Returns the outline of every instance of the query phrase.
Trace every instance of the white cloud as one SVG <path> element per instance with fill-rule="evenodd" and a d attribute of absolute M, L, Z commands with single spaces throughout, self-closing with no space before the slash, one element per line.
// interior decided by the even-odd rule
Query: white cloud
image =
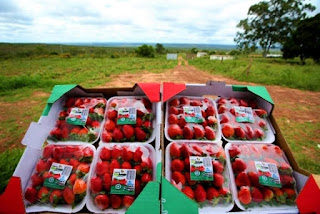
<path fill-rule="evenodd" d="M 119 0 L 115 1 L 111 0 L 106 1 L 104 0 L 31 0 L 27 1 L 23 0 L 0 0 L 0 42 L 137 42 L 202 43 L 225 44 L 233 44 L 233 39 L 237 30 L 236 26 L 240 19 L 245 18 L 249 7 L 260 0 L 248 0 L 242 1 L 236 0 L 214 1 L 205 1 L 183 0 L 172 1 L 148 0 Z"/>

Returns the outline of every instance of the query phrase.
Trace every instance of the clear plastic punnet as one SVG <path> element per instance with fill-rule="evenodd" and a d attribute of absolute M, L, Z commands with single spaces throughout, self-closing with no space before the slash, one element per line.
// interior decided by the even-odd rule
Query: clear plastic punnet
<path fill-rule="evenodd" d="M 225 148 L 230 176 L 232 185 L 232 189 L 236 204 L 241 210 L 256 211 L 263 211 L 267 210 L 271 212 L 276 212 L 297 213 L 298 211 L 295 202 L 297 196 L 296 183 L 295 179 L 293 176 L 293 171 L 287 160 L 283 151 L 277 145 L 269 144 L 262 144 L 228 143 Z"/>
<path fill-rule="evenodd" d="M 41 156 L 35 166 L 34 170 L 31 175 L 29 182 L 24 192 L 24 200 L 27 213 L 34 212 L 52 212 L 73 213 L 78 212 L 85 206 L 88 180 L 89 175 L 96 150 L 94 146 L 90 144 L 84 144 L 80 142 L 76 142 L 71 144 L 50 144 L 44 147 Z"/>
<path fill-rule="evenodd" d="M 156 180 L 156 171 L 155 150 L 150 144 L 132 143 L 109 143 L 107 144 L 101 144 L 97 150 L 97 155 L 93 164 L 93 169 L 90 175 L 87 193 L 88 197 L 86 205 L 89 211 L 96 213 L 125 213 L 134 201 L 139 195 L 148 182 Z"/>
<path fill-rule="evenodd" d="M 270 143 L 274 142 L 275 138 L 268 119 L 268 113 L 263 109 L 258 107 L 258 104 L 254 100 L 248 101 L 243 99 L 231 98 L 220 98 L 216 101 L 218 110 L 220 126 L 221 126 L 222 137 L 229 142 L 241 142 L 245 141 L 253 143 Z"/>
<path fill-rule="evenodd" d="M 170 141 L 181 142 L 203 142 L 214 143 L 221 142 L 221 131 L 215 102 L 208 98 L 199 97 L 183 96 L 176 96 L 168 101 L 166 105 L 165 133 L 166 138 Z"/>
<path fill-rule="evenodd" d="M 125 142 L 130 143 L 151 143 L 155 138 L 155 133 L 153 130 L 155 126 L 156 122 L 155 116 L 156 116 L 155 108 L 155 104 L 150 102 L 148 98 L 144 96 L 124 96 L 122 97 L 113 97 L 108 100 L 106 116 L 105 117 L 105 122 L 103 125 L 103 130 L 101 133 L 101 139 L 100 143 L 105 143 L 116 142 L 121 143 Z"/>
<path fill-rule="evenodd" d="M 188 142 L 184 143 L 180 142 L 172 142 L 166 147 L 165 168 L 165 178 L 188 197 L 198 203 L 200 207 L 199 213 L 224 212 L 230 211 L 234 205 L 233 198 L 230 189 L 230 181 L 227 167 L 226 166 L 226 158 L 225 153 L 221 145 L 209 143 L 197 142 Z"/>
<path fill-rule="evenodd" d="M 64 101 L 62 106 L 59 106 L 61 111 L 57 114 L 55 127 L 52 129 L 47 139 L 48 143 L 59 143 L 64 142 L 66 143 L 78 141 L 94 144 L 99 138 L 102 124 L 104 120 L 106 104 L 107 103 L 106 99 L 98 97 L 69 97 Z"/>

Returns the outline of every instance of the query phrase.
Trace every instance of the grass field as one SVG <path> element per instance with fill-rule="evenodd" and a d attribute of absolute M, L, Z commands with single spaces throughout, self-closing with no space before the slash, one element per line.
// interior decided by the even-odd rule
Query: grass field
<path fill-rule="evenodd" d="M 23 151 L 20 142 L 31 121 L 37 121 L 44 107 L 52 87 L 57 84 L 80 84 L 84 87 L 95 87 L 111 81 L 110 75 L 127 72 L 132 74 L 144 70 L 156 73 L 173 68 L 177 65 L 177 61 L 167 61 L 164 55 L 158 55 L 154 58 L 141 58 L 134 56 L 134 49 L 63 46 L 63 54 L 59 45 L 32 45 L 0 44 L 0 162 L 1 175 L 0 180 L 0 193 L 4 189 L 18 162 Z M 229 61 L 210 61 L 208 58 L 189 60 L 189 64 L 193 65 L 202 70 L 223 75 L 242 81 L 285 86 L 305 90 L 320 91 L 320 67 L 309 60 L 305 66 L 299 65 L 297 60 L 285 61 L 281 59 L 270 59 L 254 58 L 248 77 L 244 72 L 248 66 L 250 59 L 243 57 L 239 57 L 235 60 Z M 319 129 L 319 123 L 301 124 L 286 124 L 286 118 L 280 118 L 280 126 L 284 127 L 283 132 L 294 152 L 298 153 L 302 149 L 311 149 L 307 146 L 303 147 L 298 143 L 302 140 L 308 138 Z M 309 159 L 305 153 L 296 157 L 300 165 L 305 169 L 320 175 L 320 167 L 316 160 Z M 307 133 L 299 134 L 300 138 L 291 130 L 305 129 Z M 320 154 L 316 151 L 315 155 Z"/>

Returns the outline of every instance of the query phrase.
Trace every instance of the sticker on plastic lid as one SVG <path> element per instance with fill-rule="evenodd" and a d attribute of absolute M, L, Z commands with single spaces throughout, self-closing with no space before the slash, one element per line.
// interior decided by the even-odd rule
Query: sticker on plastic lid
<path fill-rule="evenodd" d="M 117 194 L 134 195 L 135 193 L 135 188 L 136 170 L 134 169 L 114 169 L 112 178 L 110 194 Z"/>
<path fill-rule="evenodd" d="M 49 177 L 45 179 L 44 184 L 44 186 L 51 188 L 58 189 L 63 189 L 65 188 L 65 184 L 69 177 L 72 171 L 73 166 L 57 163 L 53 162 L 50 168 L 49 173 Z"/>
<path fill-rule="evenodd" d="M 183 110 L 185 117 L 185 121 L 191 123 L 200 123 L 204 122 L 204 117 L 203 119 L 201 111 L 200 106 L 183 106 Z"/>
<path fill-rule="evenodd" d="M 190 163 L 190 176 L 191 180 L 198 181 L 213 181 L 213 169 L 212 164 L 211 157 L 205 157 L 191 156 L 189 157 Z"/>
<path fill-rule="evenodd" d="M 258 172 L 259 180 L 260 185 L 275 187 L 281 188 L 282 187 L 278 170 L 276 164 L 272 163 L 265 162 L 255 161 L 255 166 Z"/>
<path fill-rule="evenodd" d="M 122 107 L 124 108 L 119 108 L 118 111 L 117 124 L 119 125 L 132 124 L 136 124 L 136 119 L 137 111 L 135 107 Z"/>
<path fill-rule="evenodd" d="M 79 125 L 84 125 L 86 124 L 89 113 L 89 109 L 87 108 L 72 108 L 69 115 L 66 119 L 66 121 L 68 124 Z"/>
<path fill-rule="evenodd" d="M 242 107 L 237 106 L 233 107 L 235 111 L 236 122 L 247 122 L 254 123 L 254 119 L 253 112 L 251 107 Z"/>

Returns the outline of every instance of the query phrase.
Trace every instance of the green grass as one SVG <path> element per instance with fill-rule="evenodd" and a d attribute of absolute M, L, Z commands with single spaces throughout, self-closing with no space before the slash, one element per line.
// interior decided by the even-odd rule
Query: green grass
<path fill-rule="evenodd" d="M 14 149 L 10 150 L 6 150 L 5 152 L 1 153 L 0 154 L 0 170 L 1 168 L 0 177 L 0 192 L 3 192 L 18 163 L 22 154 L 24 150 L 22 149 Z"/>
<path fill-rule="evenodd" d="M 276 85 L 305 90 L 316 91 L 320 91 L 320 65 L 314 64 L 313 60 L 307 60 L 307 65 L 300 65 L 298 59 L 294 60 L 290 60 L 262 58 L 253 58 L 253 62 L 248 75 L 245 72 L 250 63 L 250 59 L 246 57 L 237 57 L 233 60 L 225 60 L 222 62 L 218 60 L 210 60 L 208 58 L 199 58 L 189 61 L 189 64 L 213 74 L 217 74 L 232 78 L 236 80 L 250 82 L 259 83 L 265 85 Z"/>

